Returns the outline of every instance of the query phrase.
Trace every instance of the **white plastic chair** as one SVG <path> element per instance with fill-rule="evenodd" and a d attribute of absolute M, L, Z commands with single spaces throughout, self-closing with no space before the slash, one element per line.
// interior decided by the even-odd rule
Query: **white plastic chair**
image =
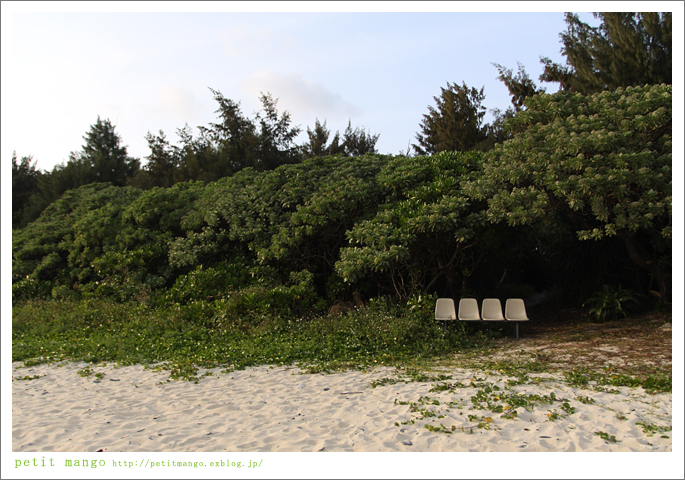
<path fill-rule="evenodd" d="M 514 298 L 510 299 L 507 299 L 505 306 L 505 317 L 507 321 L 511 321 L 516 323 L 516 338 L 519 339 L 518 322 L 525 321 L 529 320 L 526 313 L 525 304 L 523 300 L 519 298 Z"/>
<path fill-rule="evenodd" d="M 482 307 L 482 319 L 485 321 L 504 321 L 505 319 L 502 313 L 501 303 L 499 299 L 495 298 L 487 298 L 483 300 Z"/>
<path fill-rule="evenodd" d="M 435 310 L 435 319 L 443 321 L 448 320 L 456 320 L 456 316 L 455 307 L 453 299 L 449 298 L 439 298 L 436 303 Z"/>
<path fill-rule="evenodd" d="M 481 319 L 479 312 L 477 300 L 474 298 L 462 298 L 459 302 L 458 319 L 462 321 L 480 321 Z"/>

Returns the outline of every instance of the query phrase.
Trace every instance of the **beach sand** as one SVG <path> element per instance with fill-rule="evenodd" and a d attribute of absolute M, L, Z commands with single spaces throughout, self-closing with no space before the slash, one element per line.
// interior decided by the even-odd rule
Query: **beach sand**
<path fill-rule="evenodd" d="M 12 451 L 17 452 L 355 452 L 668 452 L 672 450 L 672 395 L 668 393 L 648 394 L 641 388 L 615 387 L 572 387 L 550 374 L 530 375 L 530 381 L 519 385 L 508 384 L 506 375 L 454 368 L 440 373 L 444 380 L 414 381 L 405 375 L 398 381 L 398 370 L 382 366 L 368 372 L 354 371 L 326 374 L 303 374 L 297 367 L 265 366 L 224 373 L 218 367 L 195 383 L 187 381 L 168 381 L 168 373 L 139 366 L 89 366 L 102 377 L 78 375 L 85 363 L 25 366 L 15 361 L 12 374 Z M 496 405 L 496 395 L 530 399 L 531 404 L 497 412 L 473 408 L 472 397 L 479 395 Z M 518 416 L 509 419 L 501 416 L 514 410 Z M 557 398 L 552 404 L 543 402 L 553 395 Z M 443 390 L 430 391 L 440 384 Z"/>

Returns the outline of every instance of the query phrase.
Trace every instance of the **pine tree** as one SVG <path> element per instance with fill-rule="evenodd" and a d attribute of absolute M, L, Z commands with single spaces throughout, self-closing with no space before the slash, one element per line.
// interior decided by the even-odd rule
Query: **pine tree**
<path fill-rule="evenodd" d="M 500 73 L 498 77 L 507 87 L 512 98 L 511 100 L 516 112 L 520 111 L 523 107 L 523 103 L 526 98 L 536 94 L 545 92 L 545 88 L 538 88 L 537 86 L 528 75 L 524 67 L 521 63 L 517 63 L 518 67 L 518 71 L 515 76 L 512 70 L 498 64 L 493 63 Z"/>
<path fill-rule="evenodd" d="M 22 157 L 18 163 L 15 150 L 12 157 L 12 228 L 18 228 L 22 227 L 26 224 L 23 220 L 23 214 L 30 200 L 38 191 L 39 180 L 42 174 L 37 168 L 32 155 Z"/>
<path fill-rule="evenodd" d="M 259 153 L 256 168 L 260 170 L 271 170 L 281 165 L 294 163 L 298 160 L 297 147 L 293 144 L 293 140 L 301 131 L 299 127 L 291 127 L 291 117 L 288 111 L 283 112 L 279 118 L 277 107 L 278 99 L 274 99 L 270 93 L 260 95 L 263 113 L 256 112 L 256 120 L 259 125 Z"/>
<path fill-rule="evenodd" d="M 103 120 L 98 116 L 96 123 L 91 125 L 90 129 L 83 138 L 86 142 L 82 147 L 82 152 L 71 152 L 70 161 L 75 162 L 82 161 L 90 167 L 90 177 L 86 183 L 109 182 L 116 186 L 124 186 L 127 179 L 134 176 L 140 167 L 140 160 L 128 156 L 127 147 L 121 145 L 121 137 L 115 132 L 115 128 L 108 119 Z"/>
<path fill-rule="evenodd" d="M 317 117 L 313 131 L 307 126 L 308 141 L 300 146 L 300 151 L 303 158 L 307 158 L 329 156 L 338 154 L 342 154 L 344 150 L 340 144 L 340 135 L 337 130 L 329 145 L 328 142 L 331 132 L 326 125 L 326 120 L 322 125 Z"/>
<path fill-rule="evenodd" d="M 437 107 L 428 106 L 429 113 L 424 115 L 420 125 L 421 131 L 416 136 L 419 145 L 413 143 L 413 147 L 419 155 L 428 155 L 443 151 L 468 151 L 487 140 L 487 125 L 483 125 L 483 118 L 487 109 L 481 104 L 485 97 L 482 89 L 468 88 L 464 82 L 461 86 L 447 82 L 447 88 L 441 88 L 441 95 L 434 97 Z"/>
<path fill-rule="evenodd" d="M 351 157 L 361 156 L 368 153 L 377 153 L 375 147 L 380 134 L 373 135 L 362 128 L 357 127 L 353 130 L 351 126 L 351 120 L 349 120 L 348 125 L 343 135 L 342 148 L 345 156 L 353 156 Z"/>
<path fill-rule="evenodd" d="M 595 18 L 601 19 L 602 23 L 597 28 L 580 21 L 579 17 L 571 13 L 566 14 L 567 30 L 560 34 L 563 45 L 561 52 L 566 58 L 566 66 L 553 63 L 550 59 L 542 57 L 541 61 L 545 66 L 541 81 L 559 83 L 562 89 L 587 94 L 608 90 L 612 91 L 619 87 L 664 84 L 672 84 L 672 14 L 668 12 L 608 12 L 594 14 Z"/>

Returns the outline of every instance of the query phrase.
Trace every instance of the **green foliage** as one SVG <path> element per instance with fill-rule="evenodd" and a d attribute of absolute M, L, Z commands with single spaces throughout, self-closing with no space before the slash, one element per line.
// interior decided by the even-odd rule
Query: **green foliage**
<path fill-rule="evenodd" d="M 212 301 L 222 299 L 225 295 L 242 287 L 249 285 L 250 281 L 249 269 L 250 265 L 245 258 L 237 258 L 231 262 L 221 262 L 206 268 L 200 265 L 185 275 L 179 276 L 164 297 L 164 302 L 168 304 L 174 303 L 185 304 L 191 301 Z"/>
<path fill-rule="evenodd" d="M 512 104 L 517 112 L 523 108 L 525 99 L 539 93 L 544 93 L 545 89 L 539 89 L 528 75 L 523 65 L 518 62 L 518 73 L 514 76 L 512 70 L 498 64 L 494 63 L 493 64 L 501 74 L 498 77 L 507 87 L 512 98 Z"/>
<path fill-rule="evenodd" d="M 601 19 L 601 24 L 597 27 L 592 27 L 579 20 L 578 16 L 571 13 L 566 14 L 567 30 L 560 35 L 563 45 L 561 52 L 566 58 L 567 65 L 554 64 L 548 57 L 540 60 L 546 66 L 539 80 L 560 83 L 562 89 L 587 94 L 616 89 L 620 87 L 666 84 L 672 84 L 672 12 L 605 12 L 594 14 L 595 18 Z"/>
<path fill-rule="evenodd" d="M 618 442 L 618 441 L 614 435 L 610 435 L 607 433 L 602 431 L 598 431 L 593 433 L 603 439 L 612 442 L 610 443 L 614 443 Z"/>
<path fill-rule="evenodd" d="M 401 298 L 407 299 L 418 293 L 425 293 L 443 276 L 450 283 L 458 282 L 456 276 L 463 269 L 473 269 L 472 257 L 464 252 L 477 244 L 476 234 L 482 222 L 481 214 L 461 192 L 459 182 L 467 178 L 480 165 L 481 155 L 476 152 L 465 154 L 443 152 L 432 157 L 397 158 L 387 164 L 378 174 L 377 181 L 391 202 L 381 205 L 375 216 L 357 223 L 347 234 L 351 246 L 344 248 L 336 265 L 336 272 L 347 282 L 352 283 L 368 276 L 380 277 L 389 276 L 391 292 Z"/>
<path fill-rule="evenodd" d="M 640 425 L 642 428 L 644 433 L 648 434 L 648 436 L 652 436 L 656 433 L 664 433 L 672 430 L 672 426 L 658 426 L 660 425 L 650 423 L 646 421 L 641 422 L 637 421 L 635 425 Z M 667 437 L 661 437 L 664 438 L 669 438 Z"/>
<path fill-rule="evenodd" d="M 37 178 L 37 190 L 31 197 L 22 214 L 22 226 L 34 220 L 52 203 L 61 197 L 64 192 L 85 185 L 96 183 L 110 183 L 116 186 L 122 186 L 137 173 L 140 163 L 137 158 L 129 157 L 127 153 L 127 147 L 121 145 L 121 137 L 115 131 L 115 126 L 107 119 L 103 120 L 98 116 L 96 123 L 90 126 L 89 130 L 83 138 L 85 142 L 80 152 L 71 152 L 68 163 L 56 165 L 50 173 L 45 172 Z"/>
<path fill-rule="evenodd" d="M 165 369 L 180 378 L 196 378 L 197 367 L 231 366 L 236 369 L 262 364 L 292 364 L 297 362 L 314 370 L 323 371 L 348 366 L 394 364 L 445 355 L 474 344 L 470 336 L 461 336 L 455 332 L 446 333 L 436 326 L 428 307 L 413 310 L 387 301 L 375 301 L 367 307 L 335 317 L 313 316 L 306 320 L 269 314 L 247 318 L 241 315 L 219 327 L 216 321 L 198 321 L 199 315 L 178 305 L 151 307 L 137 302 L 115 303 L 110 300 L 94 298 L 78 300 L 27 301 L 13 308 L 12 329 L 12 361 L 53 362 L 68 359 L 95 363 L 114 361 L 121 364 L 139 363 L 148 364 L 163 362 Z M 292 291 L 274 293 L 268 301 L 279 300 L 279 294 L 301 294 L 309 279 L 305 272 L 293 278 Z M 228 310 L 228 303 L 206 304 L 205 319 L 219 317 Z M 262 302 L 267 297 L 258 295 L 251 298 L 245 294 L 242 301 Z"/>
<path fill-rule="evenodd" d="M 146 290 L 153 290 L 169 285 L 176 273 L 168 263 L 168 243 L 181 233 L 180 222 L 182 217 L 202 191 L 203 185 L 199 183 L 176 184 L 171 189 L 154 189 L 146 192 L 126 187 L 120 188 L 105 184 L 91 184 L 67 192 L 47 209 L 40 218 L 13 236 L 13 299 L 31 298 L 52 293 L 57 299 L 75 293 L 129 299 Z"/>
<path fill-rule="evenodd" d="M 620 286 L 616 289 L 608 285 L 603 285 L 602 290 L 597 292 L 584 303 L 583 307 L 589 307 L 589 316 L 594 318 L 600 322 L 615 320 L 621 317 L 626 318 L 629 311 L 635 308 L 639 305 L 638 297 L 634 292 L 624 289 Z"/>
<path fill-rule="evenodd" d="M 375 178 L 381 168 L 389 159 L 381 156 L 365 156 L 351 161 L 342 157 L 317 158 L 261 173 L 248 169 L 209 185 L 200 199 L 181 222 L 187 233 L 171 242 L 169 260 L 172 265 L 194 267 L 201 264 L 210 265 L 219 259 L 241 254 L 254 259 L 263 269 L 254 281 L 271 285 L 288 282 L 289 272 L 307 270 L 317 277 L 327 278 L 331 274 L 340 249 L 346 242 L 345 233 L 361 217 L 377 207 L 380 195 Z"/>
<path fill-rule="evenodd" d="M 420 126 L 421 130 L 416 136 L 418 143 L 413 145 L 414 150 L 420 155 L 432 154 L 444 151 L 454 151 L 467 152 L 487 139 L 487 129 L 482 122 L 487 109 L 481 104 L 485 97 L 482 89 L 468 88 L 464 82 L 461 87 L 455 83 L 448 83 L 446 88 L 441 87 L 441 95 L 434 97 L 436 108 L 428 106 L 429 113 L 424 115 Z"/>
<path fill-rule="evenodd" d="M 26 225 L 24 214 L 32 196 L 36 195 L 38 191 L 38 185 L 39 179 L 42 174 L 40 170 L 37 169 L 32 156 L 24 156 L 18 163 L 16 152 L 13 152 L 12 161 L 12 228 L 20 228 Z"/>
<path fill-rule="evenodd" d="M 526 100 L 527 109 L 510 120 L 513 127 L 521 130 L 513 139 L 497 146 L 486 154 L 483 175 L 463 187 L 466 195 L 488 201 L 485 215 L 490 222 L 504 222 L 511 226 L 530 224 L 561 212 L 575 228 L 579 240 L 600 240 L 614 235 L 624 242 L 627 256 L 638 266 L 647 270 L 660 286 L 660 295 L 666 297 L 668 272 L 660 266 L 658 259 L 670 253 L 672 185 L 671 87 L 667 85 L 621 89 L 587 96 L 565 92 L 549 95 L 538 95 Z"/>
<path fill-rule="evenodd" d="M 389 294 L 411 309 L 425 310 L 436 292 L 455 298 L 468 289 L 475 294 L 519 291 L 521 298 L 548 287 L 551 279 L 566 275 L 560 260 L 567 247 L 591 238 L 603 241 L 595 256 L 606 258 L 609 247 L 625 249 L 612 257 L 627 256 L 657 279 L 665 302 L 670 264 L 671 193 L 670 86 L 635 88 L 585 97 L 573 94 L 537 95 L 526 100 L 527 109 L 508 120 L 517 135 L 488 153 L 444 151 L 429 157 L 395 157 L 378 155 L 314 157 L 294 164 L 291 157 L 274 160 L 277 150 L 289 151 L 292 135 L 287 115 L 277 116 L 272 97 L 263 95 L 264 111 L 252 125 L 240 113 L 238 105 L 216 93 L 221 122 L 201 130 L 200 138 L 193 140 L 188 129 L 180 130 L 183 146 L 174 150 L 161 135 L 153 140 L 161 168 L 183 169 L 210 157 L 223 163 L 247 148 L 257 148 L 253 163 L 229 165 L 230 175 L 208 184 L 192 181 L 144 190 L 96 183 L 67 191 L 25 230 L 13 232 L 13 301 L 48 297 L 68 301 L 84 298 L 111 298 L 125 303 L 133 299 L 151 306 L 172 306 L 181 319 L 206 328 L 239 328 L 261 324 L 263 316 L 312 318 L 332 304 L 347 304 L 354 291 L 357 307 L 370 297 Z M 88 167 L 99 133 L 118 154 L 124 152 L 108 123 L 99 122 L 82 155 L 68 168 Z M 597 282 L 617 284 L 629 275 L 605 279 L 599 269 L 591 271 Z M 347 134 L 360 136 L 348 126 Z M 595 282 L 582 281 L 590 289 Z M 173 174 L 165 182 L 177 181 Z"/>
<path fill-rule="evenodd" d="M 591 380 L 600 385 L 638 387 L 644 388 L 648 393 L 661 392 L 672 392 L 672 377 L 663 375 L 655 375 L 644 377 L 639 377 L 622 374 L 615 374 L 611 372 L 599 373 L 580 370 L 580 371 L 565 372 L 566 382 L 574 386 L 587 386 Z"/>
<path fill-rule="evenodd" d="M 92 219 L 102 226 L 113 220 L 108 216 L 98 220 L 97 211 L 110 212 L 131 200 L 129 194 L 136 197 L 136 192 L 124 191 L 108 184 L 91 184 L 68 192 L 45 210 L 40 218 L 21 231 L 13 231 L 13 299 L 32 298 L 38 291 L 50 293 L 54 284 L 72 285 L 74 279 L 84 272 L 70 270 L 78 256 L 91 253 L 89 249 L 85 252 L 74 245 L 85 242 L 85 238 L 79 237 L 79 233 L 86 235 L 95 234 L 95 230 L 83 218 Z M 83 229 L 78 231 L 75 227 L 79 222 Z"/>

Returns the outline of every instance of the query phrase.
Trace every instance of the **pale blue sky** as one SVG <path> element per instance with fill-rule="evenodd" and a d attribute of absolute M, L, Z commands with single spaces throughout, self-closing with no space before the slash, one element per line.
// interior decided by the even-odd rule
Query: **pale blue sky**
<path fill-rule="evenodd" d="M 240 102 L 244 114 L 251 117 L 260 107 L 259 92 L 270 92 L 278 101 L 278 110 L 291 112 L 293 124 L 303 128 L 298 143 L 306 139 L 306 128 L 326 119 L 329 129 L 343 131 L 349 122 L 380 135 L 377 147 L 381 153 L 397 154 L 415 140 L 421 119 L 447 82 L 466 83 L 469 87 L 484 88 L 486 108 L 505 110 L 511 100 L 492 62 L 517 70 L 517 62 L 524 64 L 531 77 L 551 94 L 558 86 L 540 84 L 541 55 L 563 63 L 559 35 L 565 28 L 563 4 L 533 4 L 549 13 L 523 12 L 498 12 L 487 4 L 476 4 L 495 12 L 329 13 L 182 13 L 14 12 L 11 21 L 10 69 L 3 68 L 3 82 L 11 81 L 11 135 L 2 142 L 2 160 L 16 150 L 19 157 L 32 154 L 41 169 L 50 169 L 57 163 L 67 160 L 70 152 L 80 150 L 84 134 L 99 116 L 111 119 L 131 155 L 142 159 L 149 154 L 144 134 L 164 130 L 171 141 L 177 141 L 176 130 L 187 122 L 193 128 L 216 120 L 216 104 L 208 87 L 220 90 L 224 96 Z M 465 9 L 471 4 L 444 3 L 437 7 Z M 590 13 L 584 13 L 585 21 L 596 22 Z"/>

